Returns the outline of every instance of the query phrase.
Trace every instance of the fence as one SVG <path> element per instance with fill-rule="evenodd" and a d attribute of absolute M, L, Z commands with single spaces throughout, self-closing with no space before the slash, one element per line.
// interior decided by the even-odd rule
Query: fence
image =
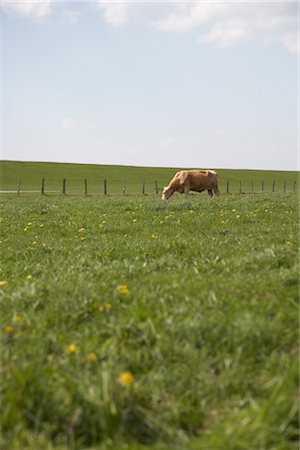
<path fill-rule="evenodd" d="M 156 195 L 161 194 L 163 188 L 159 184 L 158 180 L 148 180 L 142 179 L 139 184 L 137 181 L 129 183 L 125 180 L 109 180 L 106 178 L 97 181 L 93 180 L 90 186 L 87 179 L 79 180 L 73 180 L 62 179 L 59 186 L 59 180 L 55 180 L 55 187 L 52 179 L 51 184 L 47 190 L 47 180 L 42 177 L 40 188 L 29 188 L 23 187 L 21 177 L 18 176 L 16 190 L 1 190 L 0 193 L 15 193 L 19 196 L 21 192 L 26 193 L 41 193 L 42 195 L 51 194 L 56 194 L 60 193 L 64 195 L 83 194 L 86 196 L 98 194 L 109 195 L 134 195 L 138 194 L 147 195 L 155 194 Z M 265 180 L 257 181 L 249 181 L 223 180 L 219 187 L 222 194 L 244 194 L 269 192 L 276 193 L 280 193 L 296 192 L 297 188 L 297 181 L 276 180 L 265 182 Z"/>

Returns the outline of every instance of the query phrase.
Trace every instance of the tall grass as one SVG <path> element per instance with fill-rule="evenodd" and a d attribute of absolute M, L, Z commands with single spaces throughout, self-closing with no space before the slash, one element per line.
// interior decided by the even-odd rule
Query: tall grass
<path fill-rule="evenodd" d="M 110 197 L 22 197 L 1 196 L 1 253 L 0 280 L 2 388 L 2 448 L 7 449 L 195 449 L 298 449 L 298 331 L 298 247 L 298 202 L 295 194 L 275 194 L 222 196 L 211 201 L 200 193 L 186 200 L 178 195 L 165 202 L 154 196 Z"/>

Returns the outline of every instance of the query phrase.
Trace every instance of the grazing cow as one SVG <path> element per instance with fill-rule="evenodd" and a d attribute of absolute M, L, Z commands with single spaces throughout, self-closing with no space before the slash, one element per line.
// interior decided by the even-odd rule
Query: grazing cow
<path fill-rule="evenodd" d="M 175 192 L 184 193 L 186 197 L 189 191 L 201 192 L 207 189 L 209 197 L 213 197 L 213 191 L 217 196 L 221 195 L 218 189 L 218 176 L 216 172 L 211 170 L 185 170 L 177 172 L 170 182 L 169 182 L 168 186 L 164 187 L 162 195 L 162 199 L 165 200 L 169 199 L 171 195 Z"/>

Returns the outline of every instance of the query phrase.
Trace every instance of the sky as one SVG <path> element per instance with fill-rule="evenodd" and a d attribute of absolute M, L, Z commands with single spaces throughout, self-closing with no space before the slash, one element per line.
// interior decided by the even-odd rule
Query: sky
<path fill-rule="evenodd" d="M 287 170 L 299 170 L 299 6 L 297 2 L 227 1 L 130 1 L 25 1 L 0 0 L 1 42 L 1 160 L 70 162 L 143 166 Z"/>

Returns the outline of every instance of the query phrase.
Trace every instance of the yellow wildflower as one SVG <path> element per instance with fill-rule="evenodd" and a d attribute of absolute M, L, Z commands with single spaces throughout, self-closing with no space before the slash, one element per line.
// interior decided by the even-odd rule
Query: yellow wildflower
<path fill-rule="evenodd" d="M 119 383 L 123 385 L 124 386 L 131 386 L 133 382 L 133 376 L 131 372 L 128 371 L 122 372 L 118 378 Z"/>
<path fill-rule="evenodd" d="M 44 226 L 44 224 L 42 224 L 41 223 L 40 228 L 43 228 Z"/>
<path fill-rule="evenodd" d="M 129 288 L 125 285 L 120 285 L 119 284 L 118 289 L 119 294 L 125 295 L 129 293 Z"/>
<path fill-rule="evenodd" d="M 32 224 L 32 222 L 28 222 L 28 224 L 26 225 L 31 226 Z"/>
<path fill-rule="evenodd" d="M 3 286 L 7 284 L 8 282 L 4 280 L 0 280 L 0 286 Z"/>
<path fill-rule="evenodd" d="M 240 215 L 236 215 L 236 218 L 239 219 L 240 217 Z"/>
<path fill-rule="evenodd" d="M 23 320 L 21 316 L 17 314 L 13 317 L 15 318 L 12 320 L 16 323 L 19 323 Z"/>
<path fill-rule="evenodd" d="M 12 326 L 8 325 L 4 327 L 4 332 L 8 333 L 12 333 L 14 330 Z"/>
<path fill-rule="evenodd" d="M 27 275 L 26 278 L 26 280 L 32 280 L 32 275 Z"/>
<path fill-rule="evenodd" d="M 112 307 L 112 305 L 108 303 L 106 304 L 104 304 L 99 307 L 99 310 L 102 312 L 110 310 Z"/>
<path fill-rule="evenodd" d="M 85 239 L 85 237 L 81 236 L 80 239 L 82 241 L 86 240 Z"/>
<path fill-rule="evenodd" d="M 137 222 L 137 219 L 135 217 L 133 220 L 133 223 Z"/>
<path fill-rule="evenodd" d="M 91 362 L 95 362 L 97 359 L 97 355 L 93 352 L 89 353 L 88 353 L 86 357 L 86 360 Z"/>
<path fill-rule="evenodd" d="M 85 231 L 85 228 L 83 227 L 82 226 L 79 230 L 79 232 L 81 232 Z"/>
<path fill-rule="evenodd" d="M 67 346 L 67 352 L 70 353 L 75 353 L 76 351 L 76 346 L 75 344 L 71 344 Z"/>

